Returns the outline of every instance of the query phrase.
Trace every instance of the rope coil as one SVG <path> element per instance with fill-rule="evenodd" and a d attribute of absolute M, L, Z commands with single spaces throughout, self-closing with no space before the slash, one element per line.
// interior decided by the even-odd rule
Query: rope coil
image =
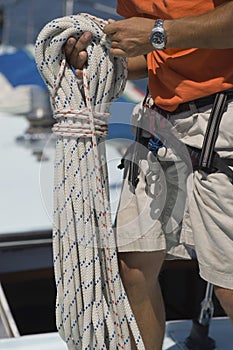
<path fill-rule="evenodd" d="M 103 31 L 106 21 L 86 14 L 79 14 L 56 19 L 46 25 L 39 34 L 35 47 L 35 56 L 38 69 L 47 85 L 49 90 L 56 123 L 52 130 L 57 135 L 54 184 L 54 209 L 53 242 L 54 268 L 57 291 L 56 310 L 56 321 L 58 331 L 70 350 L 99 349 L 130 349 L 129 326 L 132 332 L 138 349 L 143 350 L 144 346 L 121 280 L 118 267 L 116 243 L 112 226 L 105 150 L 104 139 L 107 134 L 107 120 L 111 103 L 121 95 L 125 87 L 127 75 L 127 61 L 122 58 L 114 58 L 109 55 L 109 44 Z M 84 31 L 90 31 L 94 38 L 87 48 L 88 58 L 87 66 L 83 71 L 83 86 L 80 85 L 71 68 L 66 61 L 62 45 L 72 36 L 78 39 Z"/>

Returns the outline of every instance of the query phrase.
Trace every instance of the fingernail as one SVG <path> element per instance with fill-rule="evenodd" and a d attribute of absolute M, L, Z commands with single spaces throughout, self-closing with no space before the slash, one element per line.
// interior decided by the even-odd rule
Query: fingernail
<path fill-rule="evenodd" d="M 74 46 L 75 44 L 75 39 L 73 38 L 69 38 L 68 41 L 67 41 L 70 46 Z"/>
<path fill-rule="evenodd" d="M 84 32 L 83 37 L 85 40 L 90 40 L 91 38 L 91 33 L 89 32 Z"/>
<path fill-rule="evenodd" d="M 86 60 L 86 56 L 84 56 L 84 55 L 81 51 L 79 54 L 79 60 L 82 62 Z"/>

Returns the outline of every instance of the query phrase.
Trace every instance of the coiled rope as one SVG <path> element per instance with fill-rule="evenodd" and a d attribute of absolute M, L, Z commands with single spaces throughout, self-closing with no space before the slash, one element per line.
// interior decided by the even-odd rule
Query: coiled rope
<path fill-rule="evenodd" d="M 57 290 L 56 311 L 56 320 L 58 332 L 70 349 L 111 349 L 130 349 L 129 327 L 133 335 L 137 348 L 143 350 L 144 346 L 124 289 L 119 273 L 117 257 L 117 251 L 111 217 L 106 160 L 104 138 L 107 134 L 107 120 L 111 103 L 120 96 L 124 89 L 127 76 L 127 63 L 125 59 L 110 57 L 106 37 L 103 32 L 105 21 L 86 14 L 79 14 L 74 16 L 65 17 L 56 19 L 46 25 L 39 34 L 35 47 L 35 56 L 38 69 L 47 85 L 51 96 L 51 103 L 56 121 L 53 130 L 57 136 L 54 183 L 54 206 L 53 247 L 55 278 Z M 71 35 L 78 39 L 85 30 L 93 33 L 93 40 L 87 48 L 88 58 L 88 65 L 83 71 L 83 82 L 81 86 L 64 56 L 63 46 Z"/>

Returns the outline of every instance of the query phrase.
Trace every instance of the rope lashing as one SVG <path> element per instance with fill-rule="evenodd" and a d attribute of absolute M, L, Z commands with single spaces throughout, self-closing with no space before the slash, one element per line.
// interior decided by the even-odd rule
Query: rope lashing
<path fill-rule="evenodd" d="M 49 89 L 51 103 L 56 121 L 53 130 L 57 135 L 54 182 L 54 204 L 53 249 L 55 278 L 57 290 L 56 311 L 56 321 L 58 331 L 70 350 L 99 349 L 117 350 L 121 349 L 130 350 L 129 327 L 133 335 L 138 349 L 143 350 L 144 346 L 119 274 L 116 243 L 111 218 L 106 160 L 104 138 L 107 134 L 107 121 L 111 103 L 119 97 L 124 89 L 127 76 L 127 61 L 122 58 L 114 58 L 109 55 L 108 43 L 103 32 L 105 21 L 86 14 L 80 14 L 73 16 L 56 19 L 46 25 L 39 34 L 35 47 L 35 56 L 38 69 Z M 79 38 L 84 31 L 90 31 L 93 35 L 93 39 L 87 48 L 88 62 L 83 71 L 83 84 L 80 84 L 66 60 L 62 47 L 70 36 Z"/>

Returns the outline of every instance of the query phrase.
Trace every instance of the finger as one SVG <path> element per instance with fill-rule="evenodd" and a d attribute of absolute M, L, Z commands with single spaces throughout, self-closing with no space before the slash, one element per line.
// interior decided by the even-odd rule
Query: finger
<path fill-rule="evenodd" d="M 115 22 L 116 21 L 112 19 L 108 19 L 108 23 L 110 24 Z"/>
<path fill-rule="evenodd" d="M 78 40 L 73 37 L 70 37 L 67 41 L 64 46 L 66 56 L 69 57 L 72 53 L 74 49 L 76 50 L 76 54 L 86 49 L 92 38 L 92 34 L 89 32 L 84 32 Z"/>
<path fill-rule="evenodd" d="M 103 28 L 103 32 L 108 35 L 114 35 L 112 34 L 116 33 L 115 23 L 116 21 L 111 22 L 113 21 L 109 22 L 109 24 L 108 24 Z"/>
<path fill-rule="evenodd" d="M 85 65 L 87 61 L 88 55 L 86 51 L 84 51 L 76 53 L 75 48 L 70 56 L 69 61 L 70 65 L 72 65 L 75 69 L 82 70 Z"/>
<path fill-rule="evenodd" d="M 116 39 L 112 39 L 111 44 L 111 48 L 115 49 L 119 49 L 124 51 L 124 48 L 120 41 L 119 41 Z"/>
<path fill-rule="evenodd" d="M 65 54 L 67 58 L 69 58 L 75 46 L 77 40 L 75 38 L 71 37 L 70 37 L 65 44 L 64 47 Z"/>
<path fill-rule="evenodd" d="M 110 50 L 110 54 L 115 57 L 126 57 L 128 56 L 126 52 L 122 49 L 118 48 L 111 48 Z"/>
<path fill-rule="evenodd" d="M 79 39 L 80 40 L 77 40 L 75 45 L 75 49 L 80 52 L 86 49 L 86 48 L 90 42 L 92 38 L 92 33 L 88 31 L 87 31 L 83 33 Z"/>
<path fill-rule="evenodd" d="M 86 49 L 92 38 L 92 34 L 89 32 L 84 32 L 79 39 L 75 44 L 71 53 L 70 58 L 70 64 L 74 66 L 77 69 L 82 69 L 84 66 L 88 58 L 88 56 L 86 50 Z"/>
<path fill-rule="evenodd" d="M 73 52 L 73 50 L 75 50 L 77 55 L 80 51 L 84 51 L 90 42 L 92 38 L 92 34 L 89 32 L 84 32 L 78 40 L 73 37 L 70 37 L 67 41 L 64 46 L 66 56 L 69 57 Z"/>
<path fill-rule="evenodd" d="M 92 37 L 92 35 L 90 32 L 86 32 L 82 34 L 82 36 L 77 40 L 72 37 L 68 39 L 66 45 L 65 43 L 64 51 L 65 49 L 65 54 L 70 65 L 74 66 L 77 69 L 82 69 L 84 66 L 87 60 L 88 56 L 86 51 L 85 50 L 88 45 L 89 44 Z"/>
<path fill-rule="evenodd" d="M 83 71 L 79 69 L 76 69 L 75 72 L 76 76 L 79 81 L 82 81 L 83 79 Z"/>
<path fill-rule="evenodd" d="M 68 59 L 69 64 L 75 68 L 75 69 L 82 70 L 85 65 L 87 61 L 88 55 L 86 51 L 79 52 L 78 54 L 77 54 L 74 49 L 73 51 Z"/>

